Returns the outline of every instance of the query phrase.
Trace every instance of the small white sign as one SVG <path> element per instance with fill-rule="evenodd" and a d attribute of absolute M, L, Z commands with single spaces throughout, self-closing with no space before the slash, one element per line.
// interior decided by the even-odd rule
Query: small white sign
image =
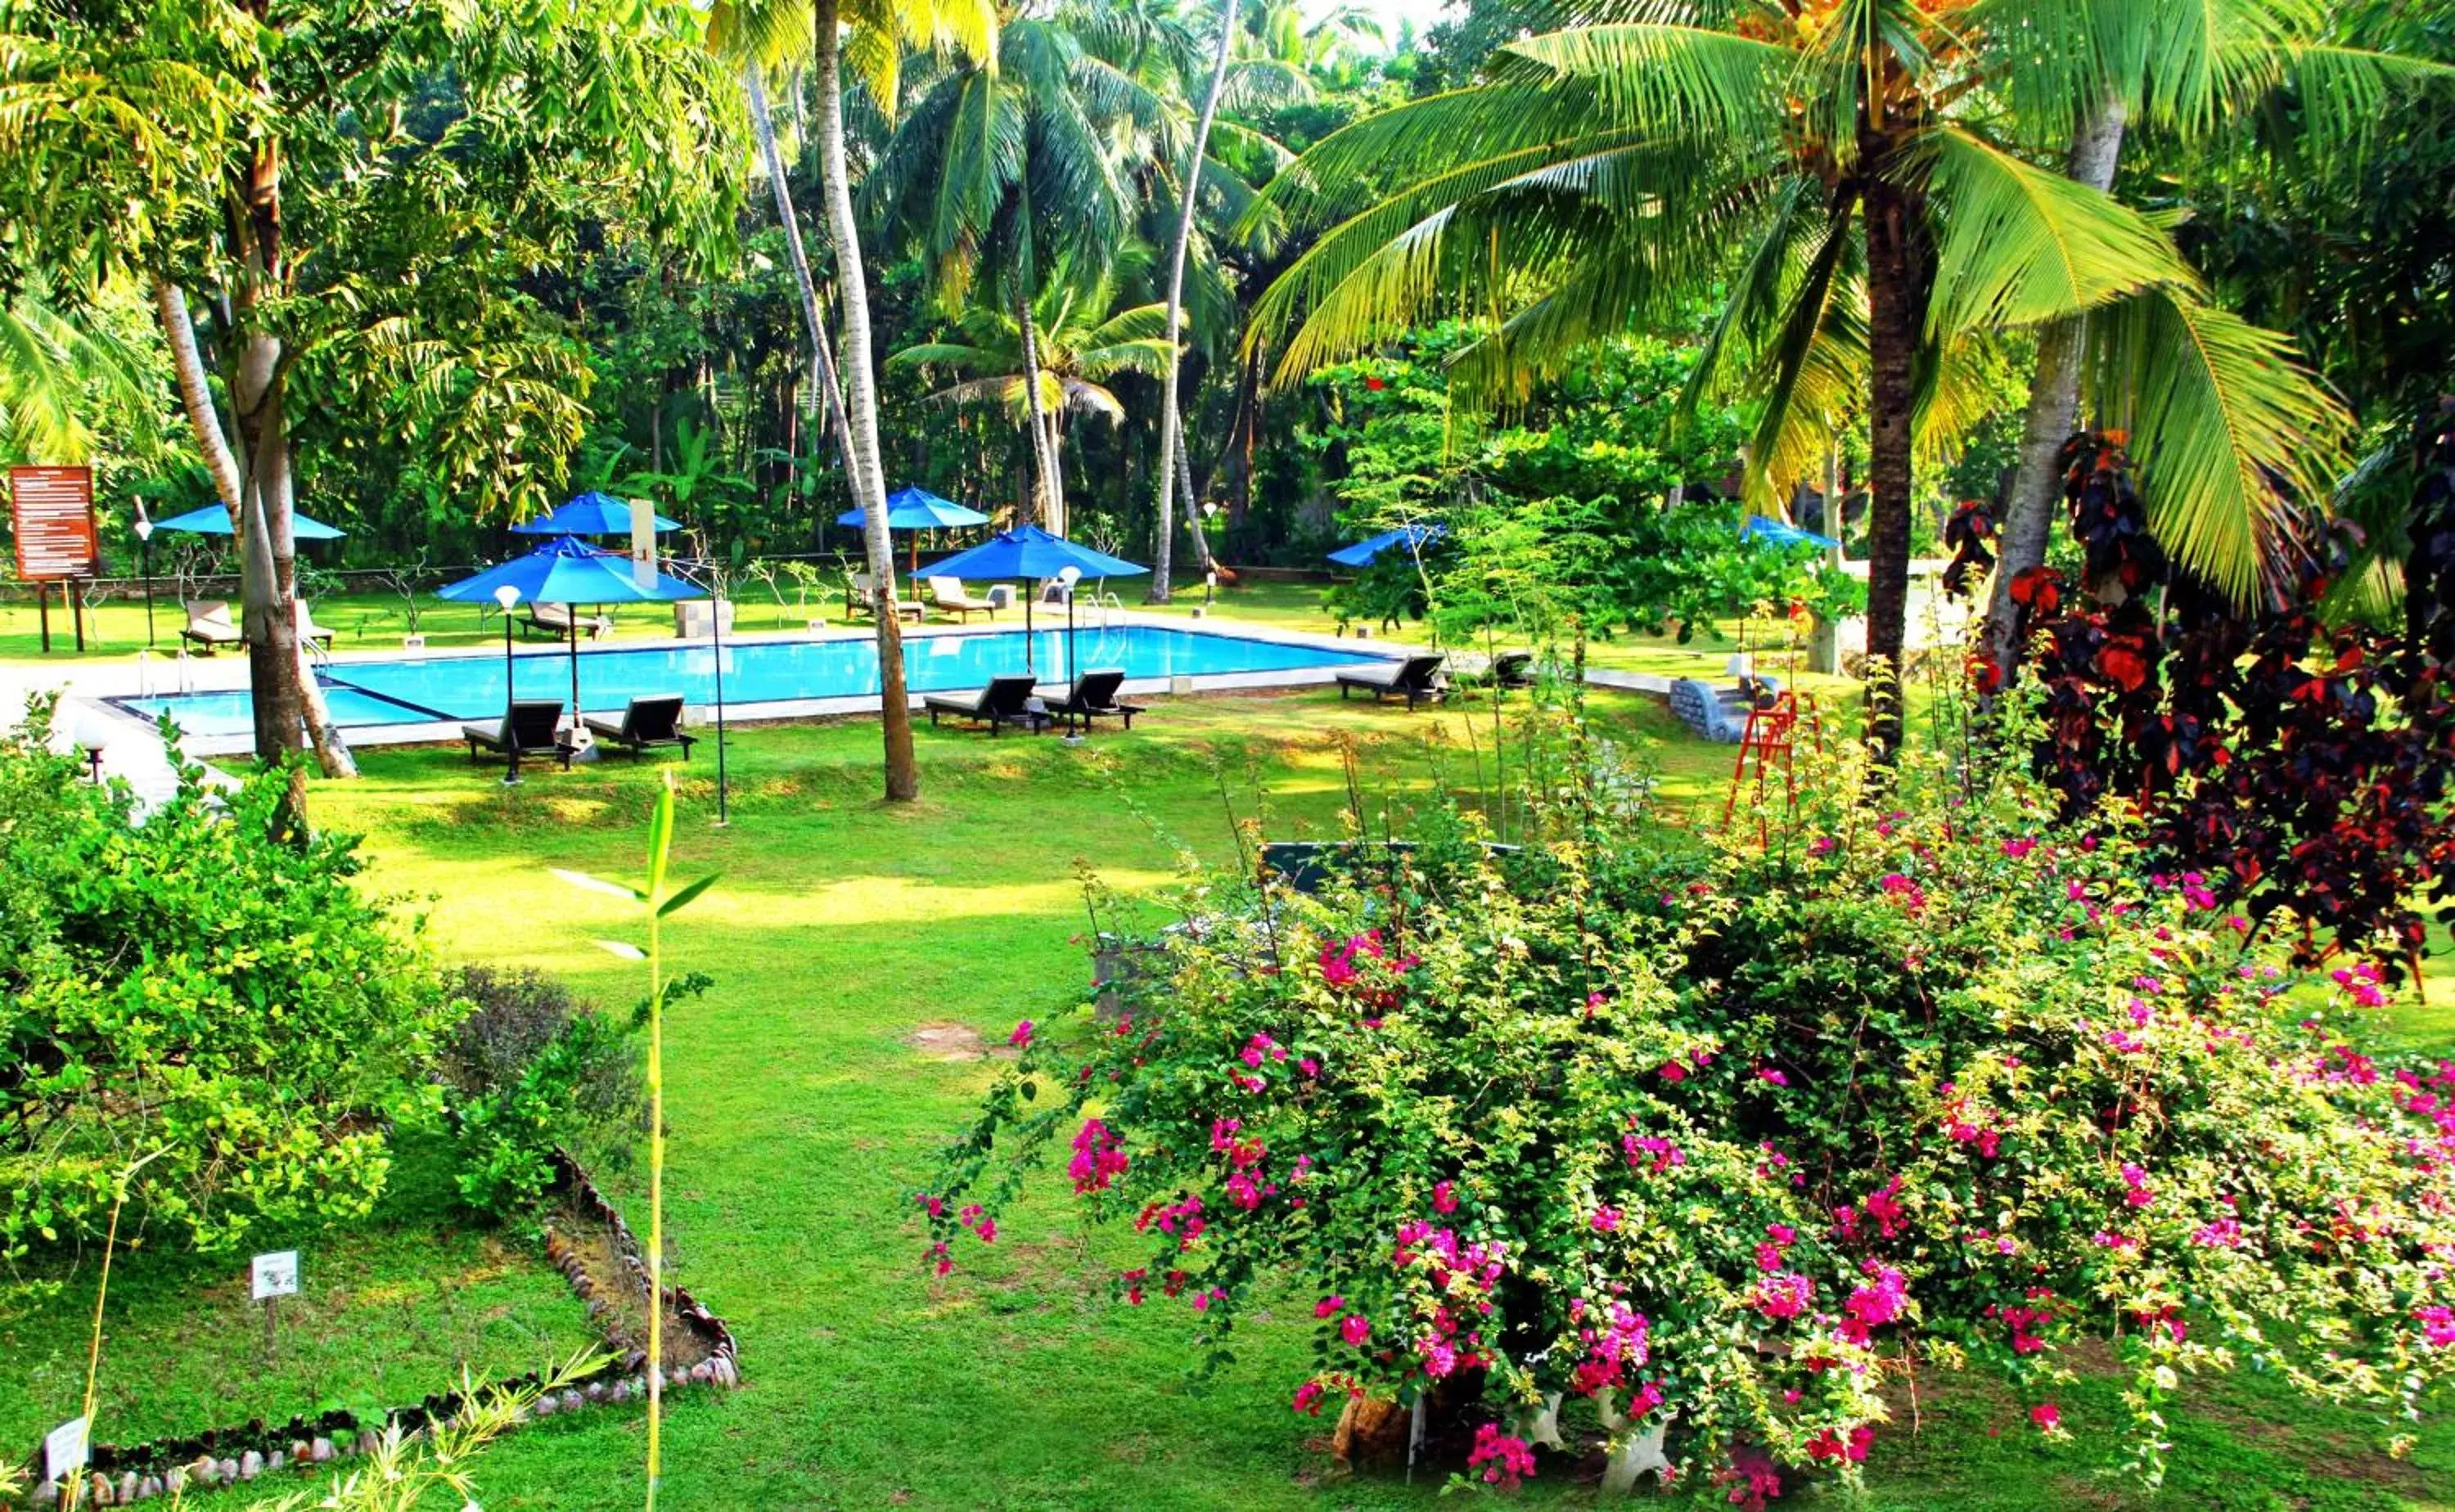
<path fill-rule="evenodd" d="M 296 1294 L 299 1288 L 298 1277 L 299 1260 L 296 1250 L 257 1255 L 253 1261 L 253 1300 L 261 1300 Z"/>
<path fill-rule="evenodd" d="M 89 1460 L 89 1419 L 82 1416 L 57 1426 L 47 1435 L 44 1443 L 46 1479 L 57 1482 L 83 1467 Z"/>

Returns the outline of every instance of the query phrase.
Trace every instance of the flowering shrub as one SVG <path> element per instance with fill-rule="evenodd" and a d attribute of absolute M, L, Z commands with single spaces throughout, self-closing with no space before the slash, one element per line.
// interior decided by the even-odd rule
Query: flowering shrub
<path fill-rule="evenodd" d="M 2387 991 L 2368 966 L 2310 988 L 2245 950 L 2246 928 L 2190 879 L 2143 876 L 2130 841 L 2041 832 L 2027 816 L 2052 806 L 2017 776 L 1977 792 L 1903 773 L 1886 817 L 1836 776 L 1769 854 L 1625 828 L 1569 795 L 1524 853 L 1485 855 L 1462 825 L 1312 895 L 1222 881 L 1114 1026 L 1034 1037 L 923 1195 L 938 1262 L 957 1254 L 1040 1159 L 1072 1150 L 1074 1185 L 1095 1216 L 1132 1222 L 1151 1255 L 1117 1280 L 1126 1301 L 1173 1306 L 1218 1351 L 1251 1298 L 1307 1287 L 1317 1368 L 1292 1390 L 1299 1413 L 1361 1394 L 1483 1402 L 1466 1483 L 1504 1485 L 1536 1473 L 1562 1402 L 1586 1399 L 1624 1457 L 1667 1423 L 1673 1469 L 1760 1504 L 1791 1467 L 1850 1476 L 1881 1443 L 1886 1379 L 1925 1364 L 1987 1367 L 2013 1382 L 2039 1433 L 2064 1432 L 2053 1394 L 2072 1341 L 2107 1339 L 2131 1373 L 2138 1468 L 2161 1472 L 2160 1405 L 2183 1372 L 2257 1362 L 2316 1396 L 2415 1411 L 2455 1365 L 2455 1064 L 2396 1065 L 2370 1048 L 2363 1018 Z"/>

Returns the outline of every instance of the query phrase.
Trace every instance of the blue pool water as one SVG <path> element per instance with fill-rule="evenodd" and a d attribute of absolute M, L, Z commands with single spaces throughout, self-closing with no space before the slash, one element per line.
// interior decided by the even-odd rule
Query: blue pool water
<path fill-rule="evenodd" d="M 496 718 L 506 704 L 503 660 L 499 655 L 333 663 L 325 672 L 327 698 L 335 723 L 346 728 Z M 1141 625 L 1076 632 L 1076 666 L 1123 668 L 1133 678 L 1305 669 L 1373 661 L 1374 655 Z M 724 695 L 727 705 L 876 695 L 881 683 L 874 642 L 862 637 L 728 644 L 724 649 Z M 715 701 L 715 653 L 704 641 L 675 645 L 583 649 L 579 655 L 580 702 L 590 712 L 617 713 L 635 696 L 680 693 L 695 707 Z M 915 693 L 977 689 L 994 676 L 1025 672 L 1024 631 L 916 637 L 903 642 L 907 685 Z M 168 712 L 183 731 L 197 737 L 242 734 L 252 729 L 249 695 L 231 692 L 121 698 L 113 701 L 149 719 Z M 571 667 L 567 650 L 526 650 L 513 658 L 517 696 L 570 701 Z M 1065 663 L 1065 632 L 1035 632 L 1032 661 L 1044 681 L 1060 680 Z"/>

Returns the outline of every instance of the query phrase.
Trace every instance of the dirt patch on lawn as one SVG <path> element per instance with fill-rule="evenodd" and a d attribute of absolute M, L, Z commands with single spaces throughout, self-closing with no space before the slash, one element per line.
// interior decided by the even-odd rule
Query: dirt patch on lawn
<path fill-rule="evenodd" d="M 987 1044 L 978 1031 L 967 1025 L 946 1020 L 934 1020 L 923 1023 L 904 1038 L 903 1042 L 925 1058 L 945 1062 L 970 1062 L 991 1058 L 1013 1058 L 1013 1052 L 1002 1046 L 993 1048 Z"/>

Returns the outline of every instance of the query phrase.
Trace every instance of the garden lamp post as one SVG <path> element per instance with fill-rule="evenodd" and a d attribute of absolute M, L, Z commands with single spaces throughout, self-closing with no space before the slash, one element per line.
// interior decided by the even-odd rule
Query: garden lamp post
<path fill-rule="evenodd" d="M 507 786 L 518 783 L 518 754 L 514 722 L 515 698 L 512 612 L 521 596 L 521 591 L 515 585 L 506 583 L 495 588 L 493 595 L 502 611 L 506 688 L 503 730 L 506 768 L 502 781 Z"/>
<path fill-rule="evenodd" d="M 155 635 L 152 590 L 150 572 L 150 539 L 155 528 L 151 520 L 140 515 L 132 526 L 140 546 L 140 574 L 142 578 L 148 631 L 148 648 L 156 645 Z"/>
<path fill-rule="evenodd" d="M 710 605 L 714 675 L 717 770 L 719 780 L 719 816 L 713 827 L 720 829 L 729 827 L 728 788 L 723 682 L 723 632 L 727 600 L 725 578 L 720 569 L 710 573 L 715 591 Z"/>

